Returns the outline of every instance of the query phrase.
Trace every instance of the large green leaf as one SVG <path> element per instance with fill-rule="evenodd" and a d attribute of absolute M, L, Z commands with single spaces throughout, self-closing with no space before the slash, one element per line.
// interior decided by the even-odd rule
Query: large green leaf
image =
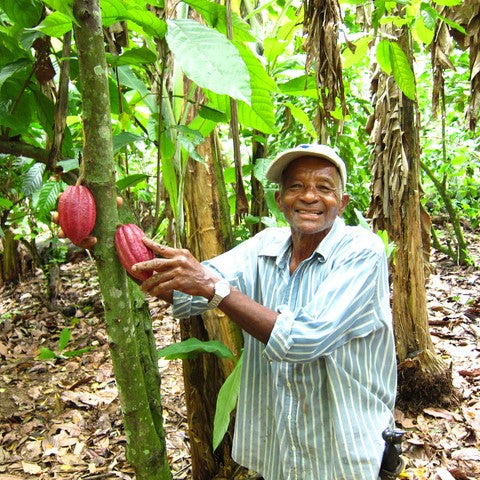
<path fill-rule="evenodd" d="M 72 18 L 65 14 L 59 11 L 55 11 L 46 17 L 35 29 L 44 33 L 49 36 L 58 38 L 63 36 L 64 34 L 72 29 Z"/>
<path fill-rule="evenodd" d="M 390 42 L 387 40 L 382 40 L 377 44 L 376 51 L 376 58 L 380 66 L 384 72 L 389 76 L 392 72 L 392 66 L 390 48 Z"/>
<path fill-rule="evenodd" d="M 239 102 L 238 107 L 239 122 L 244 126 L 252 128 L 268 134 L 272 134 L 276 133 L 274 107 L 271 93 L 278 90 L 276 83 L 267 73 L 264 67 L 260 61 L 249 48 L 239 42 L 234 42 L 248 69 L 252 94 L 252 101 L 250 106 L 243 102 Z"/>
<path fill-rule="evenodd" d="M 377 44 L 376 57 L 380 67 L 389 75 L 392 73 L 398 86 L 407 97 L 415 101 L 416 93 L 415 80 L 413 72 L 406 55 L 400 46 L 394 42 L 386 40 L 382 40 Z"/>
<path fill-rule="evenodd" d="M 213 91 L 217 93 L 225 94 L 250 104 L 252 95 L 248 70 L 238 51 L 226 37 L 215 30 L 202 25 L 195 21 L 186 19 L 168 21 L 168 29 L 166 37 L 169 46 L 173 53 L 175 60 L 181 67 L 186 75 L 199 86 Z"/>
<path fill-rule="evenodd" d="M 234 369 L 225 381 L 220 390 L 218 395 L 214 420 L 213 435 L 212 442 L 214 451 L 216 449 L 222 440 L 228 428 L 230 421 L 230 416 L 236 405 L 240 388 L 241 375 L 243 359 L 243 354 L 242 354 Z"/>
<path fill-rule="evenodd" d="M 158 356 L 168 359 L 178 359 L 191 358 L 200 353 L 212 353 L 221 358 L 235 359 L 235 358 L 231 350 L 221 342 L 216 340 L 202 341 L 196 338 L 190 338 L 181 342 L 172 344 L 168 346 L 158 350 Z"/>
<path fill-rule="evenodd" d="M 238 120 L 241 125 L 252 128 L 264 133 L 276 133 L 275 124 L 275 115 L 271 93 L 279 89 L 273 79 L 268 75 L 259 59 L 253 53 L 250 49 L 239 42 L 234 42 L 248 69 L 252 91 L 252 102 L 250 106 L 243 102 L 238 102 Z M 228 98 L 223 95 L 217 95 L 211 92 L 207 92 L 207 96 L 211 102 L 211 107 L 221 112 L 225 112 L 225 116 L 229 117 L 230 108 Z"/>
<path fill-rule="evenodd" d="M 399 87 L 406 96 L 412 100 L 415 100 L 416 95 L 416 91 L 414 74 L 409 63 L 407 56 L 398 44 L 390 41 L 390 47 L 392 70 L 393 75 Z"/>
<path fill-rule="evenodd" d="M 13 23 L 15 23 L 17 27 L 28 28 L 35 26 L 37 24 L 41 17 L 43 9 L 43 3 L 39 0 L 0 0 L 0 9 L 4 10 L 4 11 Z"/>

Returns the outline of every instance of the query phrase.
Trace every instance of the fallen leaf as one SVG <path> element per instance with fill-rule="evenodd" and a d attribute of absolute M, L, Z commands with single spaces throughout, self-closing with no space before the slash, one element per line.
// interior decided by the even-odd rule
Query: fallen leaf
<path fill-rule="evenodd" d="M 473 447 L 468 447 L 466 448 L 462 448 L 456 451 L 452 452 L 452 458 L 454 459 L 467 461 L 471 460 L 476 461 L 480 461 L 480 452 L 477 448 Z"/>
<path fill-rule="evenodd" d="M 443 468 L 438 468 L 436 472 L 437 474 L 440 478 L 440 480 L 456 480 L 451 473 L 447 470 Z"/>
<path fill-rule="evenodd" d="M 25 473 L 34 474 L 34 475 L 38 474 L 42 471 L 42 467 L 40 465 L 32 463 L 24 462 L 22 462 L 22 467 Z"/>

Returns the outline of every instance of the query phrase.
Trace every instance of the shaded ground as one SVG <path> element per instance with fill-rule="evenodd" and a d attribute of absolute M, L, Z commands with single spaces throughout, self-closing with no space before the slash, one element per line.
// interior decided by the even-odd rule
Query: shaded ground
<path fill-rule="evenodd" d="M 50 311 L 44 303 L 45 282 L 40 271 L 14 288 L 5 288 L 0 292 L 0 480 L 61 479 L 133 479 L 132 471 L 124 459 L 125 440 L 119 414 L 117 394 L 102 321 L 102 311 L 94 267 L 89 259 L 61 266 L 61 295 L 59 306 L 63 313 Z M 480 478 L 480 342 L 480 274 L 478 269 L 459 267 L 436 253 L 433 260 L 434 271 L 429 281 L 428 296 L 432 338 L 439 353 L 452 360 L 452 371 L 459 403 L 448 408 L 427 408 L 413 416 L 401 411 L 396 412 L 398 425 L 408 432 L 404 446 L 408 464 L 402 478 L 413 480 L 467 480 Z M 176 480 L 190 478 L 189 448 L 180 361 L 160 361 L 164 415 L 170 464 Z M 178 326 L 160 301 L 150 299 L 152 318 L 159 348 L 179 340 Z M 65 351 L 93 347 L 81 356 L 40 361 L 35 359 L 42 347 L 58 352 L 59 334 L 64 327 L 71 328 L 72 336 Z M 471 237 L 479 263 L 478 237 Z"/>

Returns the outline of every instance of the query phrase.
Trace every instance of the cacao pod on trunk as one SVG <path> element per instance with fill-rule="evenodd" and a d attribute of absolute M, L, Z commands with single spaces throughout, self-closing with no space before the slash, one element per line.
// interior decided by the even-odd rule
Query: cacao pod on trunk
<path fill-rule="evenodd" d="M 153 274 L 153 271 L 149 272 L 132 272 L 132 266 L 137 263 L 153 259 L 155 256 L 154 252 L 147 247 L 143 242 L 142 239 L 145 235 L 141 228 L 134 224 L 126 224 L 118 227 L 115 234 L 115 245 L 119 259 L 126 270 L 134 278 L 143 282 Z"/>
<path fill-rule="evenodd" d="M 96 206 L 94 198 L 88 188 L 82 185 L 76 186 L 68 186 L 64 192 L 59 196 L 58 211 L 58 222 L 63 232 L 75 245 L 79 245 L 82 240 L 89 236 L 95 224 L 96 218 Z"/>

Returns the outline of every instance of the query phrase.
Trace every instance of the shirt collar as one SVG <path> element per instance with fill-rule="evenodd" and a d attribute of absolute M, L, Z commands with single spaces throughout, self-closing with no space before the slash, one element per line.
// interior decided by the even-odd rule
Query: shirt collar
<path fill-rule="evenodd" d="M 286 227 L 278 229 L 278 234 L 260 249 L 259 255 L 264 256 L 277 257 L 277 264 L 279 264 L 283 261 L 287 261 L 291 246 L 291 233 L 290 228 Z M 331 229 L 325 238 L 320 243 L 315 250 L 315 253 L 321 262 L 325 262 L 341 239 L 344 235 L 345 222 L 342 218 L 337 217 Z"/>

